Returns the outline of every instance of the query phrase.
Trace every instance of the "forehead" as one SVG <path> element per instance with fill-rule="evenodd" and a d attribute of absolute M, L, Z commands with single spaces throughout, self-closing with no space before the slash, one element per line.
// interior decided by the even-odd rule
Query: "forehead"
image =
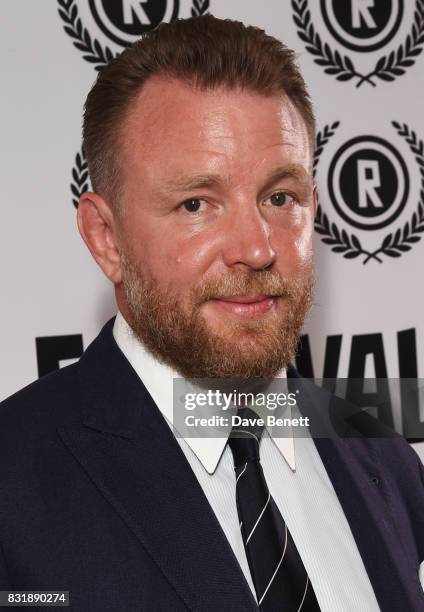
<path fill-rule="evenodd" d="M 234 173 L 249 173 L 269 163 L 299 163 L 309 168 L 311 157 L 311 150 L 307 128 L 298 110 L 284 93 L 267 96 L 244 90 L 223 88 L 204 91 L 180 80 L 161 76 L 156 76 L 149 79 L 140 92 L 121 130 L 121 147 L 125 162 L 124 167 L 148 175 L 189 169 L 200 170 L 198 166 L 208 165 L 210 170 L 217 169 Z"/>

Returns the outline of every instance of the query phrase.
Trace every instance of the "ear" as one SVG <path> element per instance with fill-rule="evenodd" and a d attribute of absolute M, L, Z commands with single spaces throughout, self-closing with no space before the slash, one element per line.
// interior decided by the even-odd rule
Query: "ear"
<path fill-rule="evenodd" d="M 314 181 L 313 185 L 312 200 L 313 211 L 313 215 L 314 219 L 315 219 L 317 211 L 318 202 L 317 187 L 316 183 Z"/>
<path fill-rule="evenodd" d="M 117 233 L 114 215 L 110 207 L 100 195 L 92 192 L 86 192 L 80 197 L 77 214 L 77 219 L 79 231 L 84 241 L 91 253 L 93 257 L 104 273 L 114 284 L 121 283 L 121 260 L 117 237 Z"/>

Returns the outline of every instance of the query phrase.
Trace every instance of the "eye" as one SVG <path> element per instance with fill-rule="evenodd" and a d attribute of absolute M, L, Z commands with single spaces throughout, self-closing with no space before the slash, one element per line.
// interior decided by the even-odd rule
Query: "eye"
<path fill-rule="evenodd" d="M 200 198 L 191 198 L 181 203 L 180 208 L 184 208 L 187 212 L 197 213 L 200 209 L 203 202 L 204 204 L 206 201 Z"/>
<path fill-rule="evenodd" d="M 269 200 L 273 206 L 281 207 L 289 203 L 294 200 L 293 196 L 285 192 L 279 191 L 280 192 L 276 192 L 267 198 L 267 200 Z"/>

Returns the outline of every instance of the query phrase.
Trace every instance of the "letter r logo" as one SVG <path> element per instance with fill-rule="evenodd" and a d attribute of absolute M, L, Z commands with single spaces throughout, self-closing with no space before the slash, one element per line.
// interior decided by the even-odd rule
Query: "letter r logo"
<path fill-rule="evenodd" d="M 374 19 L 370 11 L 370 8 L 374 8 L 375 0 L 351 0 L 352 27 L 358 29 L 362 27 L 361 18 L 365 24 L 366 28 L 377 28 L 377 24 Z"/>
<path fill-rule="evenodd" d="M 375 188 L 381 187 L 380 169 L 378 160 L 357 159 L 358 194 L 359 208 L 367 208 L 370 201 L 373 206 L 380 208 L 384 208 L 384 205 Z"/>

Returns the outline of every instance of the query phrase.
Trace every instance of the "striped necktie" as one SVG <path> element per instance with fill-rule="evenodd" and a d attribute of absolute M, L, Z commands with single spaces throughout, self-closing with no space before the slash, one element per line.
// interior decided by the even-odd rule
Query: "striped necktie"
<path fill-rule="evenodd" d="M 233 428 L 228 443 L 233 454 L 236 477 L 236 501 L 242 536 L 249 566 L 260 610 L 264 612 L 316 612 L 320 610 L 313 588 L 291 535 L 267 486 L 259 457 L 259 444 L 263 429 L 256 424 L 247 426 Z M 243 408 L 237 413 L 244 418 L 257 419 L 257 415 L 248 408 Z"/>

